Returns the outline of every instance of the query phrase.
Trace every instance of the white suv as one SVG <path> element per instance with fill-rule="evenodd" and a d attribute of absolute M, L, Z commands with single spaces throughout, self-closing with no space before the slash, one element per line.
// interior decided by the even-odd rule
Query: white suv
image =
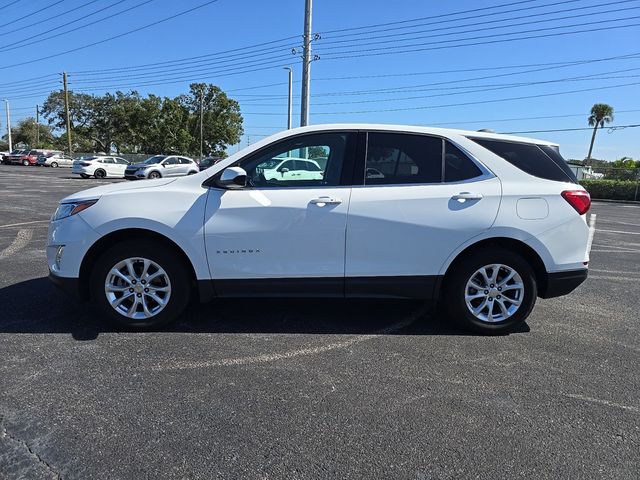
<path fill-rule="evenodd" d="M 194 293 L 203 302 L 215 297 L 283 296 L 415 298 L 441 300 L 452 318 L 480 332 L 502 332 L 526 320 L 538 296 L 546 298 L 569 293 L 586 279 L 591 233 L 585 217 L 590 205 L 589 195 L 577 183 L 554 143 L 489 133 L 417 127 L 357 124 L 353 125 L 321 125 L 288 130 L 261 141 L 198 174 L 180 178 L 166 178 L 135 184 L 110 184 L 75 194 L 62 200 L 50 223 L 47 252 L 51 280 L 92 303 L 106 318 L 131 328 L 153 328 L 178 318 Z M 322 170 L 300 177 L 265 174 L 276 162 L 311 160 Z"/>

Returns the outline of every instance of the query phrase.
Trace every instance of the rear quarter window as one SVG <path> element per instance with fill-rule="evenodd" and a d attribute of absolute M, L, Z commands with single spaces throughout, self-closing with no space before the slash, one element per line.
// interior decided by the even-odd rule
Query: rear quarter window
<path fill-rule="evenodd" d="M 552 148 L 547 146 L 539 146 L 535 144 L 512 142 L 491 139 L 477 138 L 469 138 L 488 150 L 504 159 L 521 170 L 531 175 L 541 178 L 554 181 L 577 183 L 576 177 L 566 164 L 558 152 Z M 554 152 L 552 154 L 544 149 Z"/>

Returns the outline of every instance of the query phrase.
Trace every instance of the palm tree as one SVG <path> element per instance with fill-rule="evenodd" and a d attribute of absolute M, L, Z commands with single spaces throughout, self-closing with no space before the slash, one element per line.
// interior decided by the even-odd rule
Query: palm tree
<path fill-rule="evenodd" d="M 588 118 L 588 125 L 594 127 L 586 163 L 589 164 L 598 127 L 604 127 L 605 124 L 613 121 L 614 115 L 613 117 L 614 109 L 609 104 L 596 103 L 591 109 L 590 115 Z"/>

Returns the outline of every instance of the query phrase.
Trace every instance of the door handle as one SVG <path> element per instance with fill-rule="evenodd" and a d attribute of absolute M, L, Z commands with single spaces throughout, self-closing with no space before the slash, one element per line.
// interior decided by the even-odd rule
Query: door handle
<path fill-rule="evenodd" d="M 342 199 L 327 196 L 323 196 L 311 200 L 310 203 L 313 204 L 317 205 L 319 207 L 323 207 L 326 205 L 333 205 L 342 204 Z"/>
<path fill-rule="evenodd" d="M 473 193 L 469 192 L 460 192 L 460 193 L 451 197 L 454 200 L 456 200 L 462 203 L 468 200 L 479 200 L 483 198 L 482 194 Z"/>

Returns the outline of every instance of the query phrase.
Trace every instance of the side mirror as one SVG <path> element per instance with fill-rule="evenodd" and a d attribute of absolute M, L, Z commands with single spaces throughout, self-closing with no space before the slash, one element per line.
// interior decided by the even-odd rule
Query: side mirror
<path fill-rule="evenodd" d="M 246 187 L 247 181 L 247 174 L 245 170 L 239 167 L 227 167 L 222 173 L 219 180 L 218 179 L 218 184 L 224 188 L 229 189 L 238 189 Z"/>
<path fill-rule="evenodd" d="M 283 177 L 284 175 L 284 174 L 290 171 L 289 168 L 284 167 L 280 169 L 279 168 L 279 172 L 280 172 Z"/>

